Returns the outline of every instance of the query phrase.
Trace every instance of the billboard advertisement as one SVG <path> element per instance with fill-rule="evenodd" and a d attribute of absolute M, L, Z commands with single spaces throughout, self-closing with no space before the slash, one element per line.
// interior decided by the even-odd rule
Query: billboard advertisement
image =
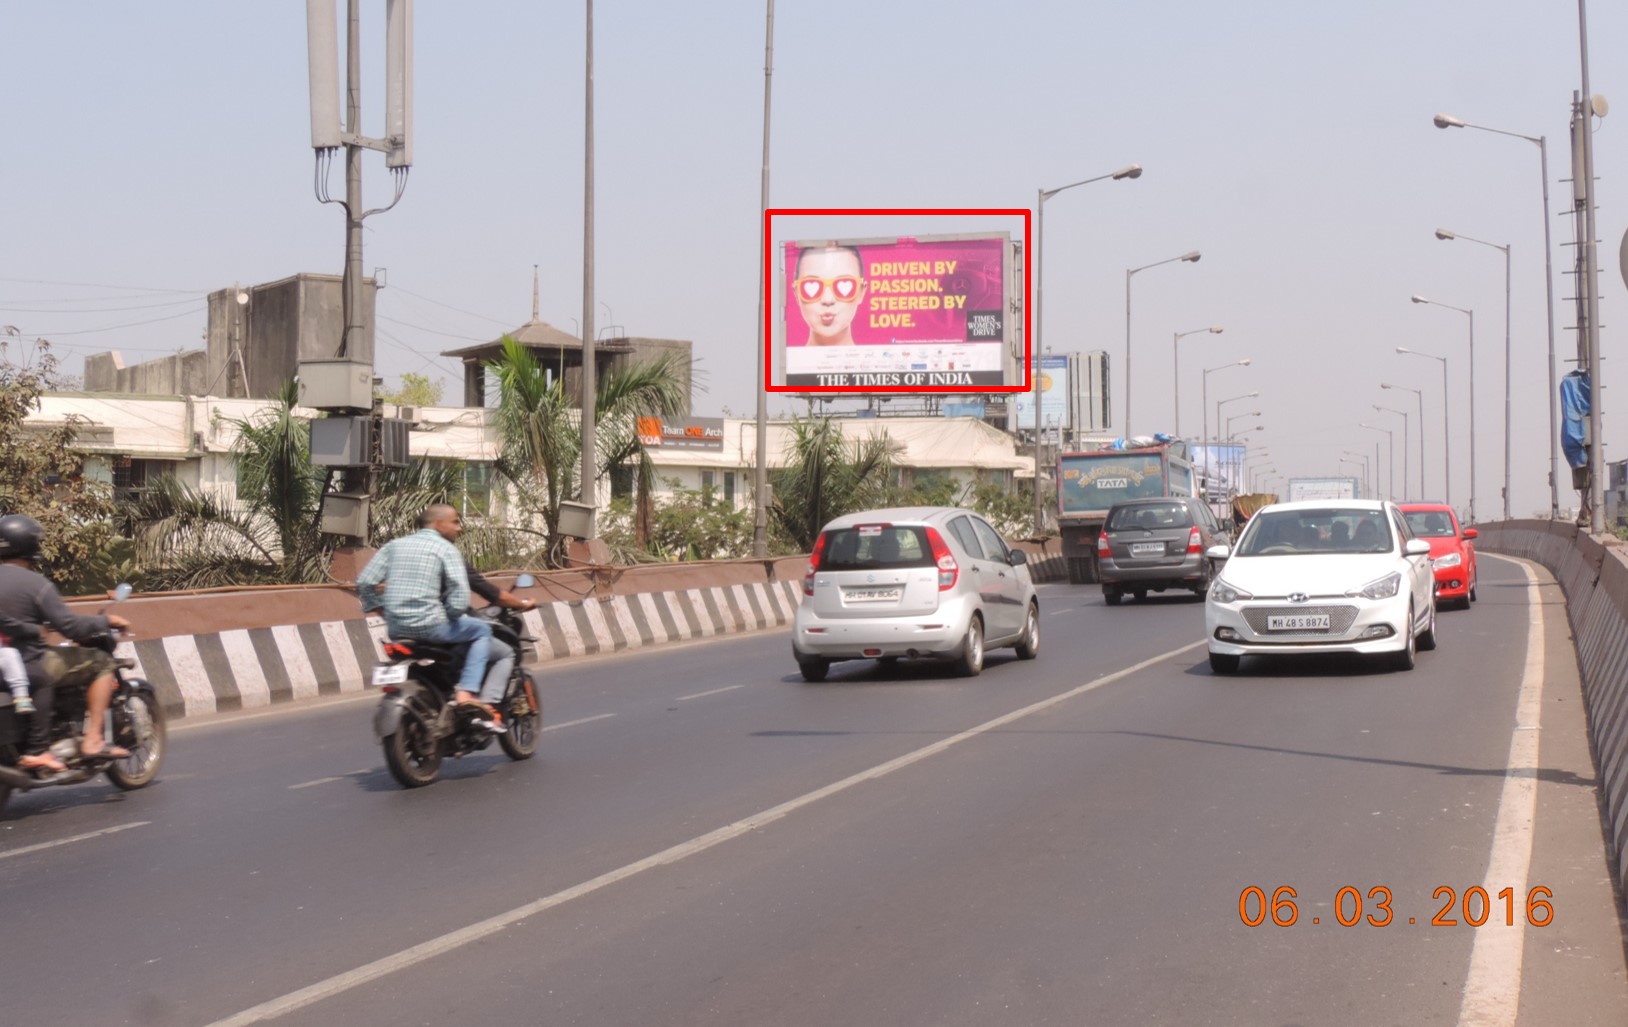
<path fill-rule="evenodd" d="M 1209 496 L 1219 496 L 1243 493 L 1249 491 L 1242 481 L 1245 470 L 1245 445 L 1241 443 L 1206 444 L 1189 446 L 1190 458 L 1196 473 L 1209 481 Z"/>
<path fill-rule="evenodd" d="M 940 390 L 1011 389 L 1006 377 L 1008 341 L 1015 336 L 1010 314 L 1017 297 L 1011 296 L 1010 236 L 1005 232 L 973 236 L 786 242 L 779 270 L 784 336 L 784 387 L 790 389 L 885 389 Z"/>
<path fill-rule="evenodd" d="M 1041 425 L 1048 431 L 1071 428 L 1073 424 L 1071 413 L 1071 399 L 1072 395 L 1070 369 L 1072 361 L 1069 355 L 1048 355 L 1041 358 Z M 1011 401 L 1015 414 L 1015 426 L 1019 429 L 1032 431 L 1035 427 L 1034 391 L 1013 394 Z"/>

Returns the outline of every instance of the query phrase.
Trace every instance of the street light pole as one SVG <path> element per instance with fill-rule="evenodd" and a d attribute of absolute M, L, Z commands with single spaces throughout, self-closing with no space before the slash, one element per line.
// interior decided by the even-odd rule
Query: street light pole
<path fill-rule="evenodd" d="M 1511 301 L 1511 246 L 1497 244 L 1454 233 L 1444 229 L 1436 229 L 1436 238 L 1443 240 L 1462 239 L 1500 250 L 1504 253 L 1506 268 L 1506 315 L 1504 409 L 1504 460 L 1503 515 L 1505 520 L 1510 519 L 1510 497 L 1511 407 L 1510 401 L 1511 369 L 1510 305 Z"/>
<path fill-rule="evenodd" d="M 1131 280 L 1134 274 L 1155 267 L 1176 262 L 1196 262 L 1201 259 L 1201 252 L 1196 250 L 1182 255 L 1126 270 L 1126 321 L 1125 400 L 1124 435 L 1128 440 L 1131 436 L 1130 414 L 1132 391 L 1131 364 Z"/>
<path fill-rule="evenodd" d="M 761 559 L 768 556 L 767 386 L 767 353 L 764 335 L 766 329 L 767 277 L 759 277 L 759 304 L 757 322 L 757 401 L 755 421 L 754 516 L 753 557 Z M 774 7 L 774 0 L 766 0 L 765 82 L 764 87 L 762 149 L 760 175 L 760 206 L 758 230 L 760 238 L 759 268 L 765 267 L 768 242 L 764 228 L 770 188 L 770 132 Z"/>
<path fill-rule="evenodd" d="M 1539 147 L 1543 213 L 1545 280 L 1547 308 L 1548 364 L 1548 393 L 1549 423 L 1548 428 L 1551 504 L 1551 521 L 1559 518 L 1559 486 L 1557 440 L 1559 428 L 1558 397 L 1555 344 L 1554 290 L 1552 264 L 1551 219 L 1547 172 L 1546 136 L 1534 137 L 1468 123 L 1448 115 L 1438 114 L 1433 120 L 1438 128 L 1465 127 L 1523 139 Z M 1509 371 L 1506 357 L 1506 382 Z"/>
<path fill-rule="evenodd" d="M 1392 408 L 1375 405 L 1374 410 L 1382 412 L 1389 412 L 1401 415 L 1404 420 L 1404 465 L 1403 488 L 1403 500 L 1407 501 L 1408 497 L 1409 460 L 1408 455 L 1409 415 L 1404 411 Z"/>
<path fill-rule="evenodd" d="M 1475 401 L 1474 318 L 1473 309 L 1461 308 L 1427 299 L 1417 294 L 1410 298 L 1416 304 L 1435 305 L 1467 314 L 1469 329 L 1469 355 L 1470 369 L 1469 373 L 1470 475 L 1469 520 L 1472 524 L 1476 522 L 1476 462 L 1475 447 L 1476 439 L 1475 416 Z"/>
<path fill-rule="evenodd" d="M 1420 437 L 1418 448 L 1420 457 L 1419 498 L 1422 502 L 1427 497 L 1428 493 L 1425 481 L 1425 454 L 1423 422 L 1422 390 L 1382 382 L 1381 389 L 1398 389 L 1415 393 L 1418 410 L 1418 417 L 1421 426 Z M 1408 488 L 1404 483 L 1404 492 Z"/>
<path fill-rule="evenodd" d="M 1395 502 L 1394 475 L 1394 430 L 1379 426 L 1362 423 L 1358 426 L 1368 429 L 1383 432 L 1388 436 L 1388 456 L 1387 465 L 1389 485 L 1388 490 L 1388 496 L 1391 501 Z M 1376 465 L 1378 460 L 1376 442 Z"/>
<path fill-rule="evenodd" d="M 1370 472 L 1367 454 L 1354 451 L 1342 451 L 1342 455 L 1360 462 L 1363 472 L 1364 490 L 1369 496 L 1373 496 L 1377 490 L 1374 487 Z M 1373 471 L 1377 475 L 1377 466 Z"/>
<path fill-rule="evenodd" d="M 1216 404 L 1217 418 L 1216 424 L 1218 436 L 1217 443 L 1217 449 L 1222 440 L 1223 424 L 1220 411 L 1222 407 L 1229 403 L 1260 396 L 1257 391 L 1221 400 Z M 1226 485 L 1231 486 L 1230 473 Z"/>
<path fill-rule="evenodd" d="M 1220 324 L 1190 331 L 1173 333 L 1173 397 L 1175 413 L 1175 427 L 1174 434 L 1181 439 L 1179 418 L 1180 414 L 1179 393 L 1179 353 L 1177 345 L 1182 338 L 1190 335 L 1204 333 L 1220 334 L 1224 329 Z"/>
<path fill-rule="evenodd" d="M 1450 420 L 1449 412 L 1448 361 L 1446 357 L 1416 351 L 1403 347 L 1396 347 L 1395 352 L 1399 354 L 1414 355 L 1439 361 L 1442 366 L 1443 410 L 1444 484 L 1444 500 L 1448 506 L 1452 506 L 1451 491 L 1451 446 L 1448 440 Z M 1421 445 L 1423 440 L 1422 421 L 1421 423 Z"/>
<path fill-rule="evenodd" d="M 1041 486 L 1042 447 L 1041 443 L 1042 427 L 1041 410 L 1042 396 L 1040 336 L 1043 331 L 1041 321 L 1043 286 L 1043 217 L 1045 201 L 1061 192 L 1083 185 L 1108 179 L 1117 180 L 1139 178 L 1144 171 L 1139 164 L 1132 164 L 1111 173 L 1093 177 L 1050 190 L 1042 189 L 1037 190 L 1035 266 L 1036 270 L 1034 330 L 1029 341 L 1029 347 L 1032 357 L 1035 462 L 1033 490 L 1033 510 L 1035 535 L 1043 534 L 1045 530 L 1045 515 Z"/>
<path fill-rule="evenodd" d="M 1209 449 L 1208 422 L 1207 381 L 1209 374 L 1219 370 L 1235 366 L 1249 366 L 1252 358 L 1244 358 L 1240 360 L 1213 368 L 1205 369 L 1202 373 L 1201 411 L 1204 421 L 1201 438 L 1201 446 L 1204 453 L 1206 481 L 1206 498 L 1208 498 L 1208 480 L 1211 469 L 1211 461 L 1214 455 Z"/>

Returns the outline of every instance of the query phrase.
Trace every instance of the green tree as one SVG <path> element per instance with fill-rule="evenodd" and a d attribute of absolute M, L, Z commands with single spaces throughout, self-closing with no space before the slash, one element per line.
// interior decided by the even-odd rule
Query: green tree
<path fill-rule="evenodd" d="M 496 417 L 502 441 L 499 468 L 515 484 L 523 505 L 542 515 L 550 542 L 557 537 L 560 503 L 577 495 L 582 446 L 579 414 L 560 377 L 551 378 L 530 350 L 510 336 L 503 336 L 500 358 L 488 364 L 500 389 Z M 690 375 L 685 357 L 670 354 L 605 375 L 596 384 L 596 480 L 607 476 L 611 468 L 632 460 L 638 461 L 638 487 L 647 498 L 652 477 L 637 434 L 637 419 L 642 416 L 676 416 L 686 408 Z"/>
<path fill-rule="evenodd" d="M 427 375 L 411 372 L 404 372 L 400 377 L 400 387 L 394 390 L 381 390 L 379 395 L 384 402 L 398 405 L 416 407 L 431 407 L 440 405 L 444 390 L 444 382 L 432 379 Z"/>
<path fill-rule="evenodd" d="M 57 386 L 59 364 L 43 339 L 34 347 L 37 358 L 21 365 L 6 361 L 0 349 L 0 513 L 23 513 L 36 519 L 45 530 L 40 569 L 49 576 L 67 582 L 66 572 L 85 567 L 106 553 L 115 536 L 113 493 L 109 484 L 88 479 L 84 473 L 85 453 L 74 444 L 86 421 L 73 415 L 56 424 L 25 424 L 26 418 L 40 407 L 41 394 Z"/>
<path fill-rule="evenodd" d="M 900 498 L 900 491 L 893 483 L 895 446 L 883 431 L 851 442 L 844 437 L 839 423 L 828 417 L 793 419 L 791 445 L 785 466 L 770 473 L 774 497 L 770 513 L 782 548 L 794 552 L 809 552 L 823 525 L 835 517 L 852 512 L 889 506 Z"/>

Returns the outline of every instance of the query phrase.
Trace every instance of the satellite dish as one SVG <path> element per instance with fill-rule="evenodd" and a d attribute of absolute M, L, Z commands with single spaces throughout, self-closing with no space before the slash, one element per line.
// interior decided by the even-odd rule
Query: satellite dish
<path fill-rule="evenodd" d="M 1602 95 L 1596 94 L 1591 99 L 1591 104 L 1592 110 L 1595 116 L 1603 118 L 1608 114 L 1609 106 L 1606 98 Z"/>
<path fill-rule="evenodd" d="M 239 291 L 236 295 L 236 301 L 240 306 L 245 305 L 249 302 L 249 294 L 245 291 Z"/>
<path fill-rule="evenodd" d="M 1628 233 L 1625 234 L 1619 248 L 1619 270 L 1624 280 L 1625 284 L 1628 284 Z"/>

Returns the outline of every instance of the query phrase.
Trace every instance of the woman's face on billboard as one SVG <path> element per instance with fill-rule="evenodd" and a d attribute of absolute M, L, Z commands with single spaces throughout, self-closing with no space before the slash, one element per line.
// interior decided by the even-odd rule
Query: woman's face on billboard
<path fill-rule="evenodd" d="M 862 304 L 865 291 L 859 259 L 849 250 L 832 248 L 804 251 L 799 258 L 794 286 L 801 312 L 811 332 L 810 345 L 852 345 L 851 325 Z"/>

